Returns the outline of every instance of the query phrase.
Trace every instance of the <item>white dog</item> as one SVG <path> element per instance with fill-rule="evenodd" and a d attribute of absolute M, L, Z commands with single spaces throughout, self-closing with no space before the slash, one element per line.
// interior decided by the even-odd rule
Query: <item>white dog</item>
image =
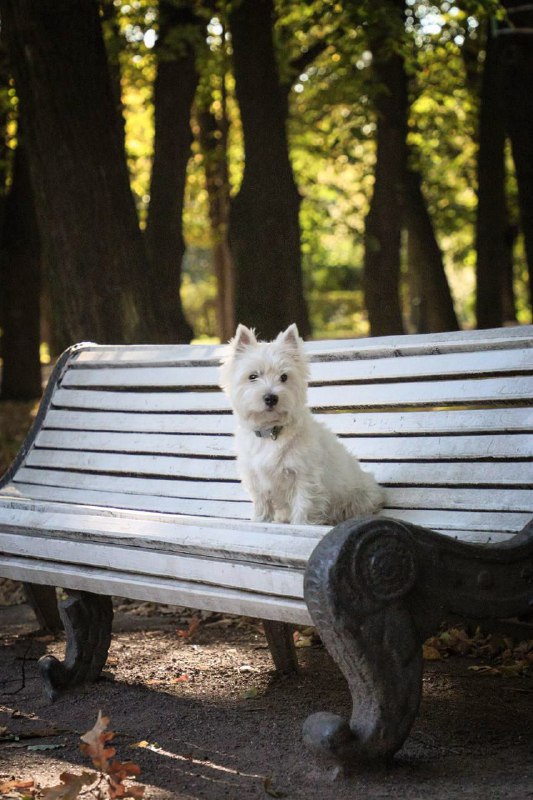
<path fill-rule="evenodd" d="M 238 468 L 244 485 L 253 500 L 254 520 L 297 523 L 334 524 L 352 517 L 368 515 L 378 510 L 383 502 L 383 492 L 371 474 L 362 470 L 356 458 L 350 454 L 336 436 L 314 418 L 306 404 L 306 397 L 309 368 L 297 327 L 293 324 L 272 342 L 258 342 L 252 330 L 239 325 L 235 336 L 230 342 L 220 370 L 221 386 L 230 399 L 237 420 L 236 439 Z"/>

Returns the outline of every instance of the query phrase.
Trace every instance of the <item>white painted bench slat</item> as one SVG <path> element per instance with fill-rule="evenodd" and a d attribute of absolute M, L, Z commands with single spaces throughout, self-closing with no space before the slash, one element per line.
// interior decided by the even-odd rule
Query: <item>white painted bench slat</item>
<path fill-rule="evenodd" d="M 406 463 L 364 462 L 365 468 L 374 473 L 378 480 L 385 485 L 407 486 L 411 485 L 422 486 L 467 486 L 480 487 L 514 486 L 529 488 L 533 487 L 533 461 L 524 462 L 451 462 Z"/>
<path fill-rule="evenodd" d="M 484 374 L 532 372 L 533 353 L 529 350 L 515 349 L 483 352 L 418 356 L 370 360 L 318 361 L 311 364 L 311 384 L 333 384 L 364 381 L 388 381 L 404 379 L 406 374 L 418 379 L 431 377 L 438 380 L 444 375 L 449 378 Z M 105 388 L 150 387 L 204 387 L 218 390 L 219 375 L 217 367 L 187 366 L 162 366 L 156 367 L 122 366 L 85 369 L 79 367 L 68 371 L 63 382 L 63 387 L 101 387 Z"/>
<path fill-rule="evenodd" d="M 394 357 L 418 354 L 436 354 L 449 352 L 478 351 L 532 347 L 531 326 L 519 326 L 514 328 L 473 331 L 448 332 L 435 334 L 394 336 L 378 338 L 318 341 L 306 343 L 305 347 L 311 358 L 328 357 L 332 359 L 345 358 L 373 358 Z M 155 345 L 141 345 L 123 346 L 90 344 L 75 355 L 75 362 L 81 363 L 116 364 L 170 364 L 174 363 L 197 364 L 204 362 L 218 363 L 224 348 L 219 345 L 195 345 L 193 352 L 187 345 L 177 345 L 162 347 Z"/>
<path fill-rule="evenodd" d="M 336 433 L 350 435 L 428 434 L 445 433 L 449 434 L 524 432 L 533 431 L 533 408 L 489 408 L 470 410 L 450 409 L 447 414 L 432 410 L 402 412 L 366 411 L 359 413 L 320 413 L 315 416 Z M 47 414 L 43 429 L 101 431 L 138 433 L 173 433 L 231 435 L 234 430 L 233 417 L 229 414 L 212 415 L 208 414 L 195 415 L 93 411 L 75 411 L 51 408 Z"/>
<path fill-rule="evenodd" d="M 339 385 L 332 394 L 330 387 L 312 387 L 309 391 L 309 402 L 312 407 L 345 408 L 357 406 L 380 407 L 436 405 L 457 404 L 465 405 L 469 403 L 481 404 L 491 402 L 522 401 L 530 397 L 533 386 L 533 376 L 517 377 L 511 376 L 502 381 L 498 378 L 481 378 L 453 380 L 433 380 L 426 382 L 399 382 L 387 384 Z"/>
<path fill-rule="evenodd" d="M 522 529 L 531 517 L 531 512 L 464 511 L 436 509 L 405 509 L 397 508 L 388 512 L 386 508 L 380 516 L 390 516 L 426 527 L 437 528 L 448 535 L 455 535 L 455 531 L 466 529 L 486 534 L 482 541 L 489 541 L 491 537 L 515 533 Z M 205 533 L 201 528 L 193 544 L 187 539 L 187 547 L 200 547 L 203 552 L 207 546 L 212 549 L 213 557 L 229 557 L 233 559 L 238 558 L 234 538 L 242 536 L 241 532 L 234 532 L 225 527 L 222 536 L 229 549 L 229 556 L 222 555 L 215 550 L 215 540 L 210 530 L 206 534 L 208 545 L 203 544 L 202 537 Z M 100 524 L 92 523 L 94 527 L 88 528 L 88 523 L 84 522 L 84 536 L 98 537 L 100 535 L 108 535 L 111 530 L 123 536 L 124 527 L 115 522 L 109 523 L 107 519 Z M 145 526 L 138 523 L 130 525 L 130 533 L 135 538 L 147 536 L 153 530 L 159 541 L 170 541 L 153 525 Z M 54 518 L 55 530 L 60 533 L 70 532 L 76 537 L 77 527 L 70 517 L 61 519 Z M 262 559 L 268 559 L 266 548 L 278 545 L 278 540 L 273 538 L 277 534 L 269 534 L 266 538 L 258 540 L 258 545 L 263 545 L 266 552 L 258 556 Z M 189 530 L 182 527 L 176 535 L 181 543 L 190 535 Z M 243 542 L 243 557 L 251 558 L 246 542 Z M 295 558 L 294 553 L 295 548 L 291 548 L 291 554 L 285 554 L 284 559 Z M 102 510 L 103 506 L 92 509 L 92 516 Z M 205 518 L 199 517 L 196 524 L 200 527 Z M 308 548 L 304 548 L 304 561 L 307 557 Z M 87 518 L 91 510 L 85 506 Z M 186 509 L 182 508 L 181 513 L 186 515 Z M 311 550 L 316 542 L 314 538 Z M 225 517 L 224 522 L 230 521 Z"/>
<path fill-rule="evenodd" d="M 23 483 L 18 480 L 0 491 L 0 496 L 51 501 L 169 513 L 177 513 L 204 516 L 217 516 L 233 519 L 251 519 L 252 507 L 249 501 L 222 500 L 187 497 L 184 488 L 183 496 L 165 496 L 142 493 L 147 488 L 145 479 L 137 481 L 138 493 L 110 491 L 105 489 L 95 490 L 90 477 L 79 481 L 79 489 L 61 485 L 61 477 L 64 473 L 58 473 L 56 478 L 47 483 Z M 454 489 L 453 493 L 446 488 L 423 488 L 402 487 L 398 489 L 390 488 L 386 490 L 385 515 L 394 516 L 397 509 L 419 509 L 489 511 L 518 511 L 533 514 L 533 491 L 524 489 L 492 489 L 488 491 L 481 489 Z M 73 483 L 73 475 L 66 473 Z M 81 488 L 85 482 L 88 488 Z"/>
<path fill-rule="evenodd" d="M 113 476 L 112 490 L 108 477 L 94 473 L 72 472 L 57 470 L 35 469 L 23 467 L 17 474 L 16 482 L 8 485 L 4 492 L 9 493 L 19 491 L 11 488 L 27 481 L 28 485 L 36 485 L 78 488 L 82 490 L 97 490 L 107 493 L 114 490 L 129 494 L 147 494 L 152 497 L 187 498 L 204 500 L 208 497 L 214 501 L 246 501 L 247 495 L 239 482 L 212 482 L 206 485 L 202 482 L 190 480 L 159 479 L 142 476 L 138 477 Z M 532 488 L 516 489 L 509 485 L 491 485 L 489 492 L 484 489 L 454 487 L 453 492 L 446 488 L 434 487 L 430 485 L 421 488 L 405 484 L 398 488 L 387 488 L 387 496 L 391 498 L 392 507 L 430 507 L 442 508 L 453 507 L 456 502 L 472 508 L 513 508 L 515 503 L 518 510 L 528 510 L 533 500 Z M 467 502 L 469 497 L 475 498 L 470 506 Z M 523 481 L 523 475 L 519 471 L 518 480 Z M 419 498 L 410 502 L 409 497 Z M 484 499 L 481 506 L 480 496 Z"/>
<path fill-rule="evenodd" d="M 165 578 L 155 575 L 146 576 L 117 570 L 111 571 L 86 565 L 82 567 L 37 559 L 28 560 L 11 556 L 1 561 L 2 575 L 9 578 L 34 583 L 41 583 L 109 595 L 189 607 L 209 611 L 218 611 L 299 624 L 311 624 L 311 618 L 303 600 L 261 594 Z"/>
<path fill-rule="evenodd" d="M 149 493 L 153 496 L 179 497 L 221 500 L 248 500 L 248 496 L 240 483 L 236 481 L 212 482 L 207 483 L 193 480 L 165 479 L 152 478 L 144 475 L 138 477 L 132 476 L 113 475 L 112 485 L 116 491 L 127 493 Z M 36 483 L 52 486 L 60 486 L 101 490 L 105 492 L 112 491 L 109 478 L 96 473 L 23 467 L 17 473 L 16 480 L 21 482 Z"/>
<path fill-rule="evenodd" d="M 521 530 L 531 518 L 530 512 L 475 512 L 440 510 L 409 509 L 398 509 L 393 513 L 396 519 L 403 520 L 426 527 L 433 528 L 438 527 L 444 529 L 449 533 L 454 531 L 463 529 L 492 532 L 496 531 L 504 533 L 515 533 Z"/>
<path fill-rule="evenodd" d="M 299 599 L 303 599 L 303 563 L 299 570 L 274 565 L 263 566 L 244 561 L 219 559 L 214 570 L 209 559 L 160 551 L 143 548 L 142 560 L 134 548 L 109 544 L 103 545 L 76 540 L 72 541 L 36 536 L 30 537 L 13 534 L 5 537 L 2 545 L 4 552 L 21 557 L 31 557 L 81 566 L 88 563 L 92 566 L 147 575 L 155 574 L 167 578 L 173 578 L 190 582 Z"/>
<path fill-rule="evenodd" d="M 328 408 L 429 406 L 451 404 L 475 404 L 525 401 L 531 397 L 533 376 L 508 376 L 504 382 L 497 378 L 477 378 L 452 380 L 340 385 L 332 392 L 329 386 L 310 387 L 308 394 L 310 406 L 315 409 Z M 75 389 L 59 389 L 54 395 L 54 407 L 117 411 L 138 411 L 176 413 L 215 413 L 230 410 L 228 399 L 220 392 L 171 392 L 151 391 L 133 392 L 102 391 Z"/>
<path fill-rule="evenodd" d="M 26 461 L 28 466 L 79 470 L 104 473 L 191 478 L 209 481 L 235 481 L 238 477 L 235 460 L 155 455 L 139 455 L 42 449 L 31 450 Z M 497 463 L 473 461 L 439 461 L 423 463 L 375 461 L 361 458 L 361 463 L 384 484 L 459 484 L 464 485 L 510 483 L 533 486 L 533 463 L 507 462 L 503 461 Z"/>
<path fill-rule="evenodd" d="M 185 497 L 181 498 L 142 494 L 122 493 L 114 491 L 95 491 L 89 488 L 66 488 L 56 485 L 34 484 L 25 484 L 17 481 L 10 489 L 0 490 L 0 496 L 21 496 L 32 499 L 108 507 L 117 507 L 128 509 L 166 513 L 178 513 L 197 516 L 214 516 L 232 519 L 243 519 L 250 520 L 252 515 L 252 506 L 250 502 L 227 501 Z M 139 481 L 139 489 L 143 488 Z"/>
<path fill-rule="evenodd" d="M 444 460 L 458 457 L 466 459 L 513 458 L 527 457 L 533 450 L 533 434 L 480 434 L 476 436 L 434 436 L 430 438 L 413 436 L 367 437 L 345 437 L 343 441 L 346 447 L 360 459 L 407 460 L 418 460 L 422 457 L 426 460 Z M 36 447 L 43 448 L 88 451 L 192 456 L 234 458 L 235 454 L 233 439 L 228 436 L 209 436 L 195 435 L 94 432 L 77 432 L 75 436 L 69 431 L 44 430 L 37 436 Z"/>
<path fill-rule="evenodd" d="M 205 555 L 217 559 L 231 559 L 287 566 L 304 565 L 317 542 L 327 530 L 322 526 L 294 526 L 289 534 L 288 526 L 258 523 L 254 526 L 239 520 L 212 519 L 190 516 L 164 516 L 155 514 L 101 510 L 89 507 L 77 507 L 74 512 L 60 504 L 35 504 L 30 508 L 25 508 L 20 504 L 7 507 L 3 514 L 3 530 L 9 533 L 28 532 L 35 534 L 47 532 L 50 536 L 67 540 L 78 539 L 98 543 L 109 541 L 127 543 L 129 547 L 144 547 L 194 555 Z"/>
<path fill-rule="evenodd" d="M 124 474 L 139 474 L 197 478 L 207 480 L 237 480 L 237 472 L 234 460 L 219 460 L 204 458 L 193 458 L 174 456 L 150 455 L 135 455 L 127 454 L 49 450 L 43 448 L 33 450 L 28 456 L 26 463 L 30 466 L 38 466 Z"/>
<path fill-rule="evenodd" d="M 158 413 L 149 411 L 127 412 L 72 410 L 57 408 L 50 408 L 46 418 L 44 428 L 54 428 L 68 430 L 86 430 L 118 432 L 136 432 L 202 434 L 212 434 L 231 435 L 234 430 L 234 421 L 232 416 L 229 412 L 225 414 L 186 414 Z"/>

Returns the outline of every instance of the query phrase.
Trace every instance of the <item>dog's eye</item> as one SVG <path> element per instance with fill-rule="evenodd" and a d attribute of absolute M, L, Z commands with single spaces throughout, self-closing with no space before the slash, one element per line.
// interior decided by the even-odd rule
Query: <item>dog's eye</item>
<path fill-rule="evenodd" d="M 249 379 L 250 381 L 254 381 L 257 380 L 258 376 L 258 374 L 254 372 L 249 375 Z"/>
<path fill-rule="evenodd" d="M 280 381 L 282 382 L 286 382 L 288 378 L 288 375 L 285 373 L 283 373 L 280 377 Z"/>

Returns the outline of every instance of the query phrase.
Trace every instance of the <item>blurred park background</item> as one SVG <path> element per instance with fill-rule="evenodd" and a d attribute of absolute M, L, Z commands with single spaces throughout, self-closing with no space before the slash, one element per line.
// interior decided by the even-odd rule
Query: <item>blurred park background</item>
<path fill-rule="evenodd" d="M 0 0 L 1 47 L 0 62 L 0 321 L 4 400 L 36 398 L 41 392 L 41 364 L 75 341 L 119 342 L 225 341 L 242 321 L 269 338 L 294 320 L 305 337 L 326 338 L 448 330 L 530 323 L 533 252 L 533 5 L 513 0 L 338 0 L 38 0 Z"/>

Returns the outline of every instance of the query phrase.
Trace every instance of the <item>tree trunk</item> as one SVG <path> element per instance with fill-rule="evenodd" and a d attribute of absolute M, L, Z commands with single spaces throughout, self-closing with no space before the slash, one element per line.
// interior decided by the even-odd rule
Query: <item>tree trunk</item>
<path fill-rule="evenodd" d="M 228 121 L 224 110 L 222 119 L 218 120 L 207 108 L 198 112 L 199 137 L 204 159 L 209 208 L 209 214 L 212 238 L 214 272 L 217 283 L 217 317 L 219 334 L 221 341 L 226 341 L 234 334 L 236 325 L 235 312 L 235 276 L 234 265 L 228 240 L 228 230 L 230 199 L 230 191 L 227 152 L 227 137 Z"/>
<path fill-rule="evenodd" d="M 198 81 L 195 63 L 196 53 L 195 38 L 200 32 L 200 24 L 192 10 L 192 4 L 184 6 L 165 0 L 159 0 L 159 39 L 156 47 L 157 59 L 157 73 L 154 88 L 155 128 L 154 152 L 150 192 L 150 202 L 145 237 L 152 275 L 151 294 L 153 307 L 157 309 L 162 342 L 189 342 L 192 336 L 192 329 L 185 318 L 181 305 L 180 292 L 182 264 L 185 248 L 182 231 L 182 222 L 187 165 L 189 160 L 192 141 L 190 122 L 191 109 Z"/>
<path fill-rule="evenodd" d="M 403 0 L 384 0 L 380 9 L 387 9 L 387 26 L 384 25 L 385 16 L 381 15 L 367 25 L 367 39 L 373 58 L 372 67 L 376 85 L 375 107 L 377 114 L 377 144 L 374 189 L 365 227 L 364 292 L 372 335 L 386 335 L 404 332 L 399 292 L 401 234 L 403 214 L 403 186 L 407 162 L 406 136 L 407 132 L 407 81 L 403 57 L 397 47 L 403 24 Z"/>
<path fill-rule="evenodd" d="M 112 0 L 99 0 L 102 25 L 105 41 L 112 92 L 122 137 L 125 138 L 125 126 L 124 107 L 122 95 L 122 77 L 120 61 L 120 56 L 126 45 L 126 41 L 120 29 L 119 9 Z"/>
<path fill-rule="evenodd" d="M 480 106 L 477 167 L 478 183 L 478 201 L 476 235 L 477 265 L 476 272 L 477 287 L 476 300 L 477 328 L 501 327 L 503 321 L 503 288 L 509 249 L 506 244 L 507 224 L 505 157 L 505 131 L 503 113 L 497 77 L 497 48 L 490 29 L 487 35 L 486 52 L 480 99 Z"/>
<path fill-rule="evenodd" d="M 423 313 L 420 318 L 422 326 L 419 332 L 433 332 L 459 330 L 459 326 L 455 311 L 451 294 L 444 267 L 441 250 L 436 239 L 432 223 L 422 191 L 420 174 L 411 169 L 407 169 L 405 179 L 405 216 L 409 237 L 412 260 L 410 267 L 415 274 Z"/>
<path fill-rule="evenodd" d="M 533 100 L 533 6 L 517 0 L 502 0 L 502 5 L 506 8 L 510 22 L 510 26 L 498 29 L 498 59 L 500 74 L 499 88 L 504 107 L 506 128 L 510 138 L 518 185 L 521 227 L 524 235 L 526 253 L 529 271 L 530 296 L 533 307 Z"/>
<path fill-rule="evenodd" d="M 424 270 L 424 266 L 421 262 L 422 258 L 422 252 L 416 237 L 411 231 L 407 224 L 406 249 L 407 283 L 408 298 L 409 320 L 407 327 L 407 332 L 424 333 L 429 332 L 429 325 L 427 317 L 427 299 L 424 292 L 421 277 Z"/>
<path fill-rule="evenodd" d="M 2 344 L 3 364 L 1 394 L 3 400 L 25 400 L 40 397 L 42 392 L 40 354 L 40 247 L 31 182 L 24 147 L 20 142 L 19 133 L 19 144 L 16 150 L 11 187 L 5 205 L 1 242 L 2 305 L 3 331 Z"/>
<path fill-rule="evenodd" d="M 518 226 L 508 223 L 505 235 L 505 244 L 506 254 L 503 267 L 503 320 L 504 324 L 516 324 L 517 320 L 516 300 L 514 282 L 514 248 L 518 233 Z"/>
<path fill-rule="evenodd" d="M 70 342 L 89 338 L 102 342 L 123 342 L 156 339 L 155 318 L 146 301 L 149 278 L 147 263 L 130 188 L 122 140 L 112 93 L 96 0 L 2 0 L 0 7 L 20 104 L 41 240 L 44 247 L 56 327 L 59 338 Z"/>
<path fill-rule="evenodd" d="M 271 338 L 291 323 L 296 322 L 302 336 L 308 336 L 310 329 L 304 293 L 301 260 L 299 216 L 300 197 L 295 183 L 289 156 L 286 129 L 287 104 L 280 83 L 273 42 L 273 0 L 243 0 L 234 5 L 229 18 L 232 37 L 236 93 L 239 104 L 244 136 L 245 162 L 243 182 L 230 208 L 229 238 L 236 269 L 235 303 L 237 321 L 255 327 L 262 337 Z"/>
<path fill-rule="evenodd" d="M 8 130 L 8 126 L 10 118 L 10 111 L 8 103 L 4 100 L 0 105 L 0 235 L 3 227 L 3 223 L 6 199 L 8 190 L 8 178 L 10 167 L 10 151 L 7 144 Z M 5 98 L 9 90 L 10 74 L 7 58 L 4 47 L 0 45 L 0 91 Z M 0 329 L 4 327 L 3 317 L 4 305 L 0 294 Z M 4 284 L 4 279 L 2 275 L 2 264 L 0 258 L 0 286 Z"/>

